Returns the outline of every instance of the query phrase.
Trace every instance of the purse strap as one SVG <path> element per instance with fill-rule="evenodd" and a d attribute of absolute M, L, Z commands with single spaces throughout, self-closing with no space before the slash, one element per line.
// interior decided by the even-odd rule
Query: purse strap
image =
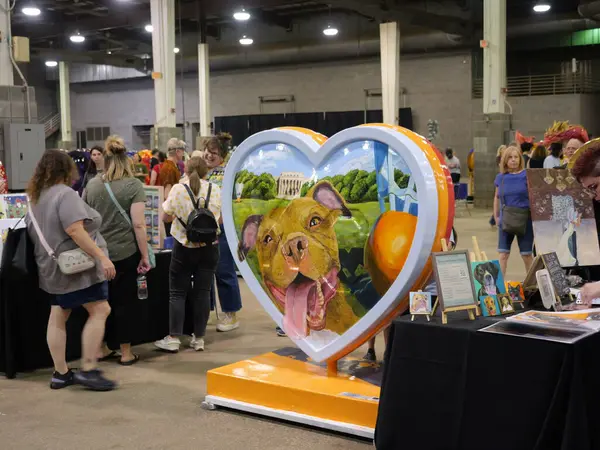
<path fill-rule="evenodd" d="M 114 204 L 125 219 L 129 225 L 133 228 L 133 225 L 131 219 L 119 203 L 116 198 L 108 182 L 104 182 L 104 185 L 109 194 L 110 197 Z"/>
<path fill-rule="evenodd" d="M 53 260 L 57 260 L 55 253 L 50 246 L 46 240 L 33 213 L 30 203 L 28 206 L 28 214 L 39 238 L 42 245 L 48 254 Z"/>
<path fill-rule="evenodd" d="M 506 206 L 506 202 L 504 192 L 505 192 L 504 187 L 504 179 L 506 174 L 502 174 L 501 189 L 502 193 L 500 197 L 501 201 L 501 207 Z"/>

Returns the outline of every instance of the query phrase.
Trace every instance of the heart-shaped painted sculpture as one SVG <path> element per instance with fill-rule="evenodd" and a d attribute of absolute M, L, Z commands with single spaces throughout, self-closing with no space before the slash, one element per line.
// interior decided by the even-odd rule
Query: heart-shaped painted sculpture
<path fill-rule="evenodd" d="M 228 164 L 224 177 L 222 215 L 229 245 L 240 270 L 250 289 L 273 319 L 304 352 L 315 361 L 335 360 L 354 350 L 398 314 L 407 309 L 409 292 L 422 289 L 431 278 L 431 253 L 441 249 L 441 239 L 449 236 L 453 221 L 454 197 L 450 177 L 441 154 L 424 138 L 406 129 L 380 124 L 374 124 L 347 129 L 330 138 L 303 128 L 282 128 L 262 132 L 250 137 L 237 148 Z"/>

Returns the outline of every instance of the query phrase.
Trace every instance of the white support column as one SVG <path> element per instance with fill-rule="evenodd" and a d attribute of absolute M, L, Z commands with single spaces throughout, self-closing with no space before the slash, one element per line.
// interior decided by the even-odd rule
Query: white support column
<path fill-rule="evenodd" d="M 174 18 L 175 2 L 171 0 L 151 0 L 151 21 L 153 28 L 152 36 L 153 58 L 153 72 L 155 96 L 156 119 L 155 128 L 176 128 L 176 116 L 175 112 L 176 102 L 176 82 L 175 59 L 175 22 Z"/>
<path fill-rule="evenodd" d="M 211 123 L 210 100 L 210 83 L 209 60 L 209 46 L 205 43 L 200 43 L 198 46 L 198 67 L 199 89 L 199 124 L 200 122 L 199 132 L 200 136 L 210 136 L 211 132 L 210 123 Z"/>
<path fill-rule="evenodd" d="M 484 69 L 483 114 L 501 113 L 505 113 L 505 94 L 503 90 L 506 86 L 506 0 L 484 0 L 484 40 L 488 45 L 483 49 L 484 57 Z"/>
<path fill-rule="evenodd" d="M 61 124 L 60 128 L 61 136 L 61 147 L 68 149 L 72 147 L 73 143 L 72 136 L 70 97 L 70 79 L 68 62 L 60 61 L 59 64 L 59 96 Z"/>
<path fill-rule="evenodd" d="M 9 17 L 8 10 L 10 0 L 0 0 L 0 31 L 1 35 L 0 40 L 0 86 L 10 86 L 14 85 L 13 68 L 10 58 L 10 50 L 11 52 L 10 44 L 8 40 Z"/>
<path fill-rule="evenodd" d="M 382 85 L 382 96 L 383 118 L 384 123 L 395 125 L 399 125 L 400 89 L 400 31 L 398 23 L 393 22 L 380 24 L 381 65 Z"/>

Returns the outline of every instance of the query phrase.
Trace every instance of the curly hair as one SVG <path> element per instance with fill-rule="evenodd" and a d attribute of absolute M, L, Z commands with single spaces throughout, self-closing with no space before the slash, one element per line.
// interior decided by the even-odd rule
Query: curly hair
<path fill-rule="evenodd" d="M 224 132 L 220 132 L 215 136 L 211 137 L 206 143 L 205 148 L 209 148 L 213 149 L 218 150 L 219 154 L 221 158 L 225 159 L 231 149 L 231 144 L 232 136 L 228 133 Z"/>
<path fill-rule="evenodd" d="M 105 159 L 105 179 L 110 182 L 111 181 L 134 177 L 131 160 L 128 158 L 124 141 L 120 136 L 112 135 L 106 139 L 105 144 L 104 161 Z"/>
<path fill-rule="evenodd" d="M 579 182 L 583 177 L 594 176 L 600 176 L 600 139 L 597 138 L 590 141 L 580 148 L 577 152 L 579 154 L 572 168 L 572 174 Z"/>
<path fill-rule="evenodd" d="M 30 200 L 34 205 L 38 202 L 43 190 L 58 184 L 64 184 L 68 186 L 72 183 L 76 170 L 75 164 L 73 160 L 67 153 L 57 150 L 47 150 L 42 156 L 36 167 L 33 175 L 28 184 L 27 191 Z"/>

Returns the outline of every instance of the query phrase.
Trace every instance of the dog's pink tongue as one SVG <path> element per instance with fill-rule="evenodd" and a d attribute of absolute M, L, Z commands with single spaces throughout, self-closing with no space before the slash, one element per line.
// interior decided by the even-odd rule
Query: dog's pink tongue
<path fill-rule="evenodd" d="M 288 287 L 286 294 L 286 299 L 283 324 L 283 328 L 287 335 L 292 338 L 303 338 L 307 336 L 307 325 L 308 297 L 309 292 L 315 283 L 306 282 L 298 285 L 293 284 Z"/>

